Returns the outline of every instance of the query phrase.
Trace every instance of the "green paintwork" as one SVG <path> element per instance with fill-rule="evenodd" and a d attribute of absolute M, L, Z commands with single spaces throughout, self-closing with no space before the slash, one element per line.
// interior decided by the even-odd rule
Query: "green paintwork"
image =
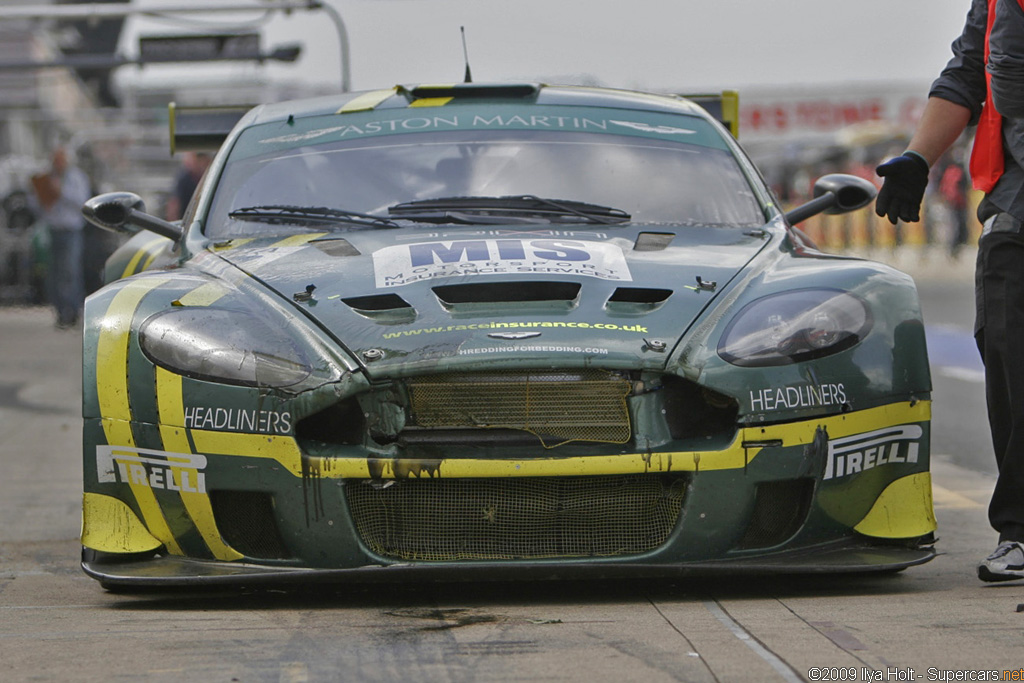
<path fill-rule="evenodd" d="M 398 379 L 427 374 L 548 368 L 592 368 L 631 372 L 648 385 L 664 375 L 682 378 L 736 402 L 738 427 L 814 434 L 814 424 L 883 414 L 887 406 L 928 404 L 931 388 L 919 308 L 912 279 L 881 264 L 798 250 L 764 186 L 754 185 L 768 217 L 760 230 L 663 225 L 555 226 L 449 225 L 342 231 L 281 243 L 282 235 L 212 243 L 200 232 L 214 183 L 208 183 L 199 201 L 199 215 L 177 253 L 142 232 L 115 254 L 108 266 L 110 284 L 87 300 L 84 339 L 84 491 L 119 498 L 141 517 L 146 513 L 127 483 L 96 468 L 109 435 L 104 406 L 123 399 L 133 442 L 108 445 L 177 453 L 182 443 L 204 456 L 206 489 L 268 492 L 289 559 L 246 558 L 257 565 L 334 569 L 390 564 L 361 545 L 345 510 L 345 489 L 361 481 L 331 474 L 331 464 L 366 462 L 367 479 L 380 461 L 395 462 L 395 476 L 440 476 L 442 464 L 385 438 L 334 445 L 296 437 L 295 425 L 346 398 L 357 398 L 376 434 L 395 437 L 405 424 Z M 449 447 L 441 459 L 546 461 L 644 452 L 651 471 L 689 471 L 682 521 L 665 545 L 645 555 L 581 561 L 591 563 L 686 565 L 690 563 L 764 558 L 858 536 L 852 531 L 888 484 L 903 476 L 928 471 L 929 433 L 927 411 L 899 425 L 914 430 L 917 461 L 896 461 L 825 479 L 831 434 L 750 445 L 751 460 L 735 469 L 700 469 L 732 444 L 722 439 L 673 439 L 657 416 L 665 409 L 660 392 L 638 393 L 627 400 L 633 424 L 632 445 L 572 443 L 553 449 L 482 445 Z M 220 292 L 210 306 L 247 312 L 289 332 L 310 363 L 311 378 L 295 389 L 241 386 L 185 377 L 159 387 L 161 372 L 141 350 L 138 330 L 152 315 L 183 306 L 182 299 L 210 287 Z M 849 291 L 868 303 L 874 320 L 869 335 L 853 348 L 804 363 L 771 367 L 736 367 L 717 356 L 718 342 L 734 311 L 767 294 L 812 287 Z M 531 110 L 550 118 L 556 108 L 593 118 L 632 109 L 666 127 L 679 113 L 691 121 L 699 110 L 680 100 L 585 89 L 542 88 L 534 101 L 459 103 L 458 116 Z M 770 548 L 737 548 L 750 522 L 759 483 L 800 479 L 814 480 L 814 497 L 805 521 L 790 539 Z M 301 137 L 323 129 L 329 117 L 350 125 L 422 115 L 397 93 L 373 111 L 333 116 L 348 98 L 330 98 L 306 104 L 311 118 L 303 118 L 300 103 L 272 105 L 244 117 L 239 130 L 256 123 L 260 140 L 276 127 Z M 578 283 L 578 294 L 554 301 L 480 304 L 446 301 L 436 286 L 500 283 Z M 147 484 L 184 556 L 208 560 L 216 556 L 182 494 Z M 157 281 L 126 314 L 126 396 L 106 396 L 112 371 L 99 348 L 111 342 L 110 308 L 120 292 Z M 463 263 L 456 273 L 404 265 L 412 253 Z M 620 287 L 671 292 L 658 301 L 608 301 Z M 708 119 L 699 121 L 704 142 L 740 153 L 731 139 Z M 235 131 L 209 172 L 216 179 L 228 150 L 260 145 Z M 218 436 L 235 432 L 255 433 L 257 441 L 239 439 L 230 454 L 213 452 L 201 444 L 233 442 Z M 152 257 L 148 272 L 117 281 L 130 265 L 148 243 Z M 663 250 L 637 250 L 635 246 L 642 232 L 672 236 Z M 388 308 L 366 302 L 383 294 L 400 296 L 405 305 Z M 247 453 L 245 447 L 260 442 L 271 454 Z M 541 333 L 524 339 L 494 338 L 507 333 Z M 180 402 L 185 424 L 167 414 Z M 454 107 L 422 110 L 451 117 Z M 853 435 L 875 428 L 866 420 Z"/>

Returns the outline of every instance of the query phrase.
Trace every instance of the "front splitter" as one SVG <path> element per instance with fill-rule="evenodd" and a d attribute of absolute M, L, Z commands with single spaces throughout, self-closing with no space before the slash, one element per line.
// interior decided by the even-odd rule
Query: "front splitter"
<path fill-rule="evenodd" d="M 560 580 L 565 579 L 716 577 L 735 575 L 829 574 L 890 572 L 925 563 L 936 556 L 932 546 L 912 548 L 845 543 L 755 557 L 676 564 L 643 562 L 595 561 L 468 563 L 390 564 L 341 569 L 270 567 L 244 563 L 196 560 L 172 556 L 158 556 L 144 560 L 124 561 L 108 558 L 99 560 L 83 559 L 82 566 L 86 574 L 110 588 L 167 588 L 197 586 L 250 586 L 280 584 L 412 581 Z"/>

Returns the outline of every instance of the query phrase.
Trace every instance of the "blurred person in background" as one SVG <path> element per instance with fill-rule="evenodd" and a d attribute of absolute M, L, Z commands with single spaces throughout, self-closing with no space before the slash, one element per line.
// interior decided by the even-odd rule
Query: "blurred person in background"
<path fill-rule="evenodd" d="M 172 193 L 167 202 L 165 214 L 166 219 L 170 221 L 176 221 L 181 219 L 199 183 L 211 162 L 211 156 L 206 153 L 187 152 L 183 158 L 181 166 L 176 176 Z"/>
<path fill-rule="evenodd" d="M 50 170 L 31 177 L 33 192 L 29 200 L 49 231 L 50 254 L 49 283 L 51 302 L 55 309 L 58 327 L 62 329 L 73 327 L 78 321 L 84 298 L 83 256 L 84 252 L 84 219 L 81 212 L 82 205 L 91 196 L 89 179 L 85 173 L 71 162 L 68 150 L 60 145 L 52 153 Z"/>
<path fill-rule="evenodd" d="M 973 0 L 961 35 L 952 43 L 953 57 L 933 83 L 923 115 L 906 151 L 875 169 L 885 181 L 876 201 L 876 212 L 892 221 L 917 221 L 930 170 L 969 125 L 978 125 L 969 170 L 974 186 L 985 193 L 977 214 L 983 225 L 976 270 L 976 314 L 975 337 L 985 365 L 987 405 L 992 439 L 999 473 L 989 508 L 989 521 L 998 534 L 998 548 L 978 565 L 978 577 L 985 581 L 1024 579 L 1024 399 L 1024 356 L 1018 349 L 1024 331 L 1024 112 L 1024 0 Z"/>
<path fill-rule="evenodd" d="M 939 191 L 949 212 L 951 228 L 949 239 L 950 256 L 955 259 L 969 238 L 968 215 L 968 193 L 970 185 L 967 170 L 958 158 L 959 154 L 948 154 L 945 163 L 940 165 L 940 172 L 938 178 Z"/>

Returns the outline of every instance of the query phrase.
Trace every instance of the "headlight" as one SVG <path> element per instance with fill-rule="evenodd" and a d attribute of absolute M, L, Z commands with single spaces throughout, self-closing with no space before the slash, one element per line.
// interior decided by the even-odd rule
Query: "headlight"
<path fill-rule="evenodd" d="M 247 386 L 289 387 L 303 381 L 313 372 L 307 357 L 286 331 L 272 326 L 254 315 L 243 311 L 212 307 L 185 307 L 156 314 L 144 322 L 140 330 L 140 344 L 143 351 L 152 362 L 178 374 L 194 378 Z"/>
<path fill-rule="evenodd" d="M 727 327 L 718 346 L 719 355 L 732 364 L 749 367 L 784 365 L 818 358 L 850 348 L 866 336 L 872 325 L 871 315 L 865 303 L 854 295 L 837 290 L 825 289 L 808 289 L 781 293 L 764 297 L 745 306 Z"/>

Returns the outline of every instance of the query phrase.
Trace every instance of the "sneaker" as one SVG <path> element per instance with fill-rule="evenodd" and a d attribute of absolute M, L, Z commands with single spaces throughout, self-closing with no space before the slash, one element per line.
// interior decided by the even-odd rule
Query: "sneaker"
<path fill-rule="evenodd" d="M 1024 546 L 1020 542 L 1008 541 L 999 544 L 994 552 L 983 561 L 978 567 L 978 576 L 982 581 L 993 582 L 1024 579 Z"/>

